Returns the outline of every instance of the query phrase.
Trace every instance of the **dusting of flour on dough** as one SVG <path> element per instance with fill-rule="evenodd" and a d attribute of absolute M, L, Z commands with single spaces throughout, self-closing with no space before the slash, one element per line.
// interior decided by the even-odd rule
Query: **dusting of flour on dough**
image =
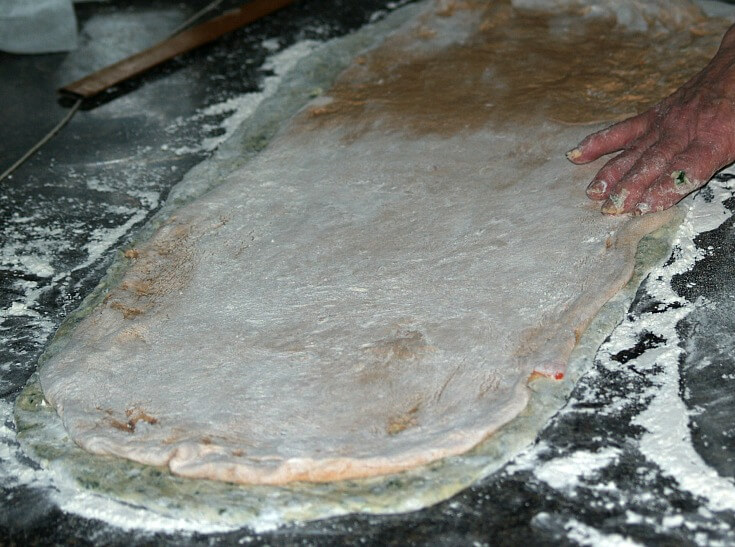
<path fill-rule="evenodd" d="M 323 482 L 396 473 L 468 451 L 519 414 L 529 400 L 528 378 L 534 371 L 559 378 L 579 337 L 597 311 L 631 279 L 638 240 L 672 218 L 673 211 L 637 218 L 605 216 L 579 193 L 595 166 L 573 167 L 564 158 L 566 143 L 578 141 L 589 129 L 551 121 L 537 112 L 508 124 L 498 124 L 516 95 L 508 89 L 478 126 L 457 125 L 452 112 L 435 109 L 450 81 L 502 80 L 492 74 L 506 62 L 489 56 L 490 63 L 472 62 L 462 72 L 449 64 L 439 74 L 445 85 L 403 87 L 400 104 L 417 108 L 377 109 L 358 136 L 349 117 L 311 126 L 308 106 L 260 155 L 218 187 L 181 209 L 139 251 L 119 286 L 76 329 L 65 348 L 52 356 L 39 372 L 45 396 L 57 410 L 73 439 L 91 453 L 117 455 L 148 465 L 167 466 L 175 475 L 240 483 L 277 485 L 296 481 Z M 387 104 L 385 85 L 415 49 L 417 26 L 437 22 L 453 36 L 470 36 L 462 51 L 487 53 L 484 31 L 468 9 L 447 15 L 427 7 L 427 16 L 409 21 L 393 37 L 356 61 L 354 67 L 379 65 L 366 81 L 365 106 Z M 421 46 L 422 61 L 442 61 L 458 44 L 439 41 Z M 125 411 L 139 404 L 157 421 L 144 427 L 126 427 Z M 413 124 L 446 125 L 445 131 L 417 133 Z M 165 393 L 149 380 L 153 374 L 169 388 Z M 546 52 L 562 40 L 549 33 Z"/>

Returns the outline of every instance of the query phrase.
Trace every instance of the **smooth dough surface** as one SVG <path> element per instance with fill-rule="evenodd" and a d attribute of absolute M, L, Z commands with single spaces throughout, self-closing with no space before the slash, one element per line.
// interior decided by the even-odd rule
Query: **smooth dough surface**
<path fill-rule="evenodd" d="M 670 219 L 668 214 L 632 218 L 603 216 L 582 190 L 598 166 L 573 167 L 563 156 L 591 127 L 562 122 L 518 100 L 538 87 L 532 78 L 510 94 L 491 43 L 501 17 L 522 17 L 501 1 L 500 12 L 466 3 L 446 14 L 446 2 L 406 26 L 385 45 L 357 60 L 328 94 L 307 106 L 263 153 L 213 191 L 178 211 L 148 242 L 126 253 L 131 265 L 119 286 L 77 327 L 66 347 L 43 366 L 40 377 L 46 399 L 55 406 L 72 438 L 87 450 L 167 467 L 178 475 L 246 483 L 278 484 L 296 480 L 323 481 L 391 473 L 468 450 L 524 409 L 531 373 L 560 374 L 578 336 L 603 303 L 629 279 L 638 239 Z M 469 110 L 455 99 L 456 118 L 440 95 L 450 88 L 475 106 Z M 589 121 L 620 116 L 595 104 Z M 556 35 L 550 30 L 545 40 L 531 36 L 545 51 Z M 443 59 L 450 65 L 436 68 L 431 59 Z M 492 101 L 477 102 L 485 88 Z M 468 55 L 446 55 L 463 47 Z"/>

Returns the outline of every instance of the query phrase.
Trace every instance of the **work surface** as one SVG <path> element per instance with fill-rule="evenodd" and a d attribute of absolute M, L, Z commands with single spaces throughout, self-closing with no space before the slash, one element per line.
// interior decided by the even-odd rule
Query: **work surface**
<path fill-rule="evenodd" d="M 581 380 L 568 405 L 541 434 L 536 444 L 499 472 L 448 501 L 418 512 L 391 516 L 352 516 L 282 528 L 259 536 L 247 530 L 212 536 L 226 541 L 259 540 L 271 543 L 420 542 L 445 543 L 543 541 L 596 542 L 600 540 L 730 542 L 735 538 L 735 444 L 733 440 L 735 365 L 732 361 L 732 264 L 733 238 L 727 175 L 700 194 L 680 236 L 681 258 L 656 272 L 640 291 L 625 322 L 601 348 L 589 373 Z M 117 529 L 104 522 L 59 510 L 30 464 L 19 457 L 12 437 L 11 404 L 35 367 L 37 358 L 60 321 L 93 289 L 113 257 L 113 251 L 162 204 L 170 187 L 233 131 L 239 116 L 247 116 L 250 101 L 241 94 L 251 91 L 271 92 L 280 67 L 313 42 L 343 34 L 387 13 L 396 3 L 372 2 L 328 11 L 316 1 L 299 6 L 207 49 L 188 56 L 126 88 L 93 110 L 81 112 L 63 133 L 4 185 L 0 201 L 2 219 L 2 379 L 5 449 L 3 453 L 3 533 L 18 541 L 76 539 L 121 544 L 152 539 L 147 533 Z M 86 72 L 92 60 L 136 50 L 187 16 L 163 1 L 155 6 L 132 3 L 124 8 L 85 3 L 79 10 L 88 48 L 67 56 L 5 57 L 0 65 L 0 92 L 6 103 L 19 105 L 5 112 L 3 168 L 64 113 L 53 101 L 53 88 Z M 140 44 L 124 31 L 120 43 L 99 39 L 138 22 Z M 207 543 L 212 537 L 156 535 L 158 541 Z M 688 226 L 706 232 L 695 239 L 703 257 L 687 272 L 697 253 L 690 247 Z M 281 60 L 261 69 L 268 54 Z"/>

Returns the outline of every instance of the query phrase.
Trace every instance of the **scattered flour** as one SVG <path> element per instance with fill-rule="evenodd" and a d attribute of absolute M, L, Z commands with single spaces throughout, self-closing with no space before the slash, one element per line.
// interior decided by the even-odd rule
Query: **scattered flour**
<path fill-rule="evenodd" d="M 31 466 L 21 450 L 16 440 L 13 418 L 13 402 L 0 399 L 0 483 L 7 487 L 14 487 L 20 485 L 34 486 L 46 489 L 53 488 L 48 480 L 46 472 Z"/>
<path fill-rule="evenodd" d="M 54 275 L 55 271 L 46 252 L 48 249 L 46 243 L 49 239 L 57 239 L 58 232 L 46 228 L 46 234 L 44 228 L 35 224 L 41 219 L 39 214 L 26 217 L 22 217 L 18 215 L 14 215 L 4 221 L 3 232 L 7 243 L 0 248 L 0 267 L 4 269 L 18 269 L 40 278 L 48 278 Z"/>
<path fill-rule="evenodd" d="M 261 43 L 264 48 L 271 52 L 276 52 L 279 48 L 280 47 L 279 40 L 276 38 L 270 38 L 265 40 Z"/>
<path fill-rule="evenodd" d="M 219 119 L 224 113 L 229 115 L 217 124 L 218 135 L 205 138 L 196 146 L 182 146 L 173 151 L 178 155 L 200 152 L 211 152 L 231 136 L 235 129 L 241 125 L 243 121 L 250 117 L 261 103 L 276 92 L 284 75 L 296 66 L 298 62 L 316 49 L 322 43 L 312 40 L 303 40 L 270 57 L 262 67 L 266 70 L 272 71 L 274 75 L 265 77 L 262 82 L 262 90 L 256 93 L 245 93 L 201 109 L 192 119 L 202 121 L 210 119 Z M 274 39 L 264 41 L 263 46 L 272 51 L 279 46 Z"/>
<path fill-rule="evenodd" d="M 591 478 L 600 470 L 606 467 L 618 458 L 620 451 L 615 448 L 608 448 L 595 453 L 582 450 L 563 457 L 553 459 L 534 468 L 534 473 L 537 478 L 545 482 L 555 489 L 571 489 L 579 484 L 579 477 Z"/>
<path fill-rule="evenodd" d="M 569 539 L 576 542 L 580 545 L 586 546 L 621 547 L 639 546 L 641 544 L 623 536 L 618 534 L 604 534 L 594 528 L 575 519 L 571 519 L 564 525 Z"/>
<path fill-rule="evenodd" d="M 680 250 L 676 261 L 652 274 L 648 290 L 662 302 L 682 304 L 680 308 L 667 310 L 663 313 L 641 317 L 640 326 L 667 340 L 666 346 L 646 352 L 634 361 L 638 370 L 651 370 L 658 365 L 661 372 L 653 377 L 654 385 L 650 388 L 651 401 L 647 409 L 636 418 L 635 423 L 645 428 L 647 432 L 640 441 L 640 450 L 650 460 L 656 463 L 664 473 L 674 478 L 682 489 L 705 499 L 710 511 L 735 510 L 735 483 L 729 479 L 721 476 L 704 462 L 694 448 L 689 427 L 690 415 L 679 393 L 680 381 L 678 362 L 682 351 L 676 325 L 679 321 L 693 310 L 695 305 L 678 296 L 671 287 L 671 281 L 674 275 L 688 271 L 697 261 L 705 256 L 705 251 L 695 248 L 694 239 L 697 234 L 714 229 L 728 216 L 722 203 L 733 195 L 728 183 L 711 183 L 710 188 L 715 192 L 715 198 L 710 204 L 699 198 L 694 205 L 690 200 L 690 210 L 687 219 L 680 229 L 680 235 L 677 243 Z M 617 348 L 609 348 L 610 353 L 614 353 Z"/>
<path fill-rule="evenodd" d="M 11 316 L 27 316 L 38 317 L 40 313 L 28 307 L 26 303 L 22 302 L 13 302 L 10 307 L 4 310 L 0 310 L 0 318 L 2 315 Z"/>
<path fill-rule="evenodd" d="M 129 234 L 132 228 L 142 222 L 148 216 L 148 209 L 136 209 L 126 222 L 112 228 L 100 228 L 94 229 L 90 235 L 89 241 L 84 245 L 84 249 L 87 253 L 87 259 L 73 269 L 73 271 L 81 270 L 90 266 L 102 257 L 114 246 L 121 240 Z"/>

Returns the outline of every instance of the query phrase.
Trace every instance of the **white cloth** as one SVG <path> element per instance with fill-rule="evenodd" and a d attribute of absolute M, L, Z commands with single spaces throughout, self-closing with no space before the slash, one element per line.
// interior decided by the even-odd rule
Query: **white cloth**
<path fill-rule="evenodd" d="M 75 49 L 77 45 L 77 23 L 73 7 L 72 0 L 0 0 L 0 49 L 8 52 L 30 54 L 58 52 Z"/>

